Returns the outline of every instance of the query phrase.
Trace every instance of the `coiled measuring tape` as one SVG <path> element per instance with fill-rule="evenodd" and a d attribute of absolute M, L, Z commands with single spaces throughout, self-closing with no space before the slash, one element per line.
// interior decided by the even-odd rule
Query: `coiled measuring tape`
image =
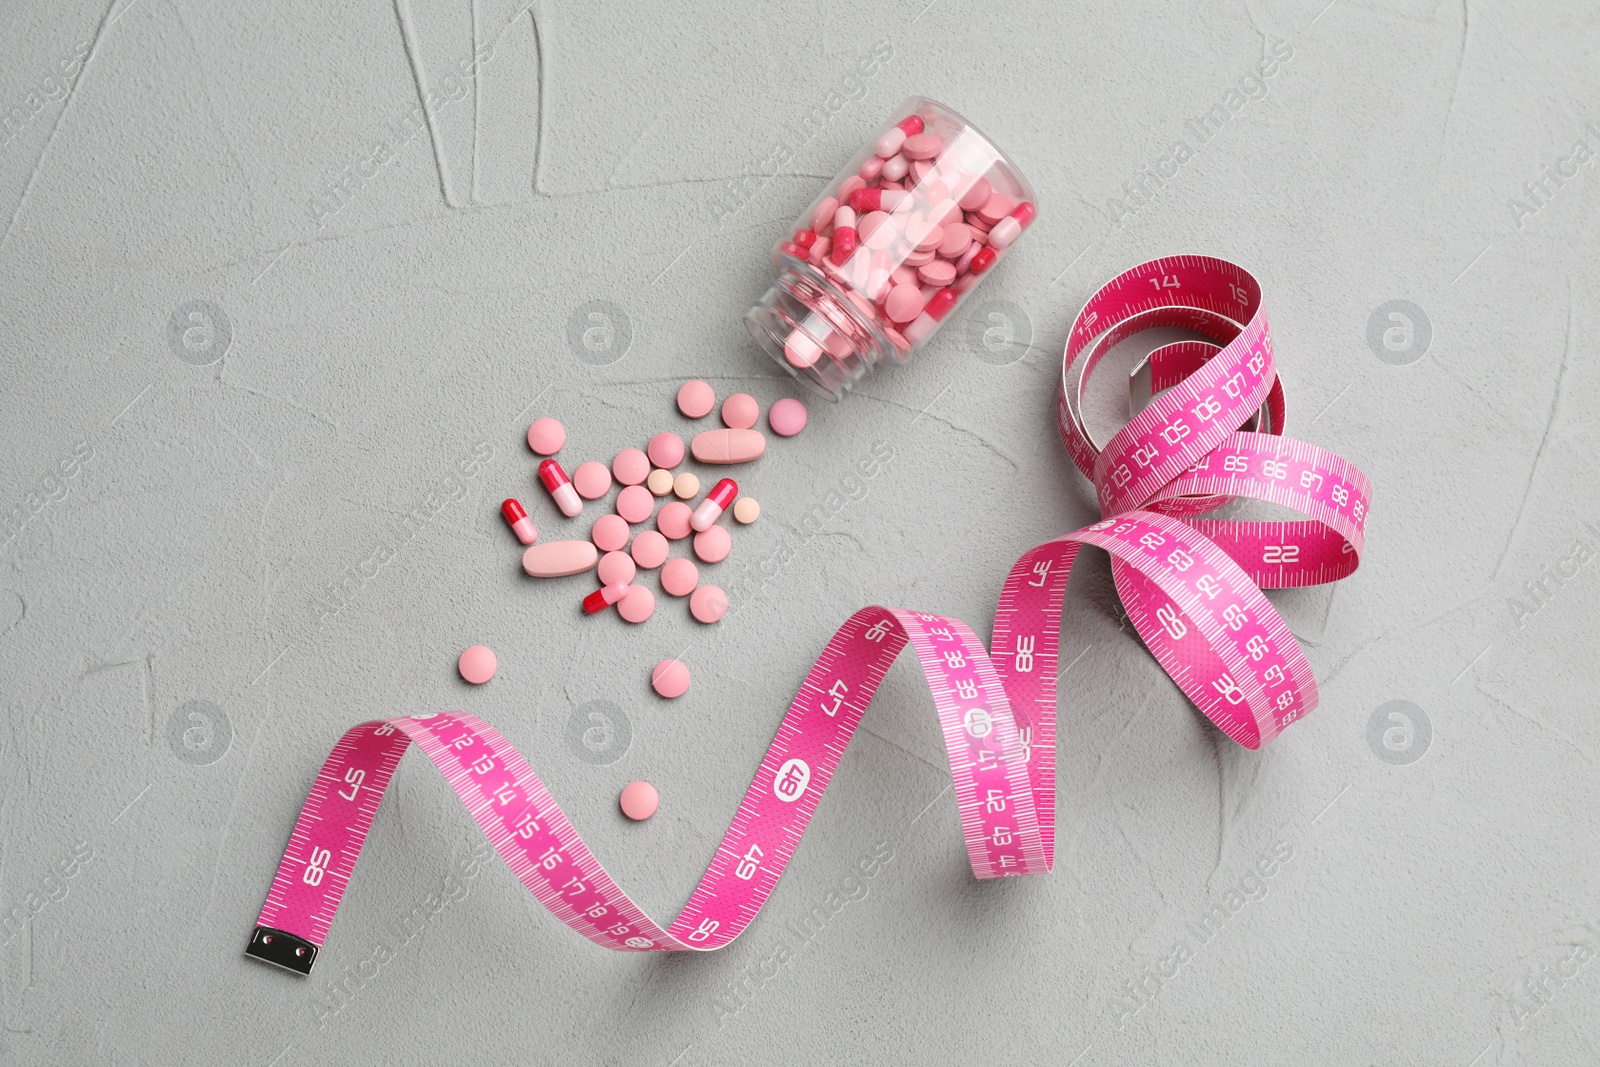
<path fill-rule="evenodd" d="M 393 772 L 413 741 L 431 758 L 517 877 L 556 917 L 595 943 L 617 951 L 713 950 L 729 944 L 751 923 L 781 876 L 880 682 L 908 643 L 925 673 L 944 735 L 970 864 L 978 879 L 1044 873 L 1054 864 L 1056 662 L 1064 589 L 1081 545 L 1092 544 L 1111 554 L 1115 584 L 1136 632 L 1189 699 L 1228 736 L 1249 749 L 1260 746 L 1317 705 L 1317 686 L 1302 651 L 1261 589 L 1333 582 L 1358 566 L 1370 497 L 1369 482 L 1352 464 L 1322 449 L 1282 436 L 1284 403 L 1257 283 L 1245 270 L 1219 259 L 1187 256 L 1150 261 L 1123 273 L 1093 295 L 1074 323 L 1065 354 L 1057 422 L 1075 464 L 1094 484 L 1105 519 L 1030 549 L 1013 567 L 1002 588 L 989 650 L 962 621 L 879 606 L 860 609 L 833 636 L 803 682 L 706 872 L 682 912 L 665 928 L 643 913 L 610 878 L 527 763 L 497 731 L 471 714 L 449 712 L 370 721 L 351 728 L 336 745 L 315 781 L 273 880 L 246 953 L 309 975 Z M 1125 338 L 1154 327 L 1188 327 L 1211 341 L 1182 341 L 1155 349 L 1134 375 L 1142 409 L 1102 448 L 1089 436 L 1081 412 L 1083 391 L 1104 354 Z M 1244 522 L 1194 518 L 1237 496 L 1298 509 L 1308 521 Z"/>

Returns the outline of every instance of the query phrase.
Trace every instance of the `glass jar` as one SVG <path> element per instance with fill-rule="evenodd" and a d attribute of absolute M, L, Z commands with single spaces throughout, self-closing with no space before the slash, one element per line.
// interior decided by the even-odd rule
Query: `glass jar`
<path fill-rule="evenodd" d="M 793 232 L 772 253 L 780 276 L 744 319 L 753 337 L 777 363 L 831 401 L 841 398 L 874 366 L 886 359 L 900 364 L 928 340 L 1036 216 L 1034 191 L 1015 165 L 976 128 L 949 108 L 928 99 L 912 98 L 904 102 L 794 224 Z"/>

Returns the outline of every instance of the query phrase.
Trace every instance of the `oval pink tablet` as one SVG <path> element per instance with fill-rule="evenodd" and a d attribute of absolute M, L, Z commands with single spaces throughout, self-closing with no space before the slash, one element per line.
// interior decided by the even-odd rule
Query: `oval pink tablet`
<path fill-rule="evenodd" d="M 830 196 L 824 198 L 817 206 L 813 213 L 812 220 L 812 229 L 820 235 L 831 226 L 839 205 L 836 198 Z"/>
<path fill-rule="evenodd" d="M 890 290 L 884 302 L 885 314 L 895 323 L 908 323 L 914 320 L 922 310 L 924 302 L 920 290 L 913 284 L 895 284 Z"/>
<path fill-rule="evenodd" d="M 722 405 L 721 416 L 725 424 L 732 429 L 749 429 L 755 425 L 759 418 L 760 410 L 758 402 L 749 394 L 736 393 L 727 397 Z"/>
<path fill-rule="evenodd" d="M 654 498 L 647 488 L 641 485 L 629 485 L 622 489 L 616 500 L 616 513 L 630 523 L 640 523 L 649 520 L 654 510 Z"/>
<path fill-rule="evenodd" d="M 681 661 L 674 659 L 666 659 L 657 664 L 652 672 L 651 679 L 652 688 L 661 696 L 668 699 L 674 699 L 683 695 L 688 690 L 691 680 L 689 669 Z"/>
<path fill-rule="evenodd" d="M 633 581 L 637 570 L 635 560 L 627 553 L 620 551 L 608 551 L 599 561 L 597 568 L 597 576 L 602 587 L 614 585 L 630 585 Z"/>
<path fill-rule="evenodd" d="M 764 436 L 758 431 L 746 428 L 705 431 L 695 436 L 691 443 L 691 451 L 694 458 L 701 462 L 711 464 L 735 464 L 753 461 L 764 453 L 766 444 Z"/>
<path fill-rule="evenodd" d="M 931 159 L 939 154 L 944 148 L 943 139 L 930 131 L 908 136 L 902 146 L 900 151 L 910 160 L 922 160 Z"/>
<path fill-rule="evenodd" d="M 614 552 L 623 548 L 628 542 L 630 534 L 628 523 L 618 515 L 610 514 L 599 517 L 593 525 L 591 532 L 591 539 L 597 548 L 605 552 Z"/>
<path fill-rule="evenodd" d="M 677 405 L 681 413 L 692 419 L 699 419 L 710 413 L 715 405 L 715 392 L 709 384 L 700 380 L 691 380 L 682 385 L 677 394 Z"/>
<path fill-rule="evenodd" d="M 661 571 L 660 580 L 663 591 L 674 597 L 686 596 L 692 593 L 698 584 L 698 569 L 691 560 L 682 557 L 667 560 Z"/>
<path fill-rule="evenodd" d="M 952 283 L 956 276 L 956 270 L 953 264 L 944 260 L 933 260 L 918 268 L 919 279 L 929 286 L 943 287 Z"/>
<path fill-rule="evenodd" d="M 792 437 L 803 430 L 808 420 L 807 410 L 801 401 L 793 398 L 783 398 L 773 404 L 768 413 L 769 424 L 774 433 L 784 437 Z"/>
<path fill-rule="evenodd" d="M 622 790 L 619 800 L 619 806 L 624 815 L 633 820 L 640 821 L 648 819 L 659 809 L 659 793 L 649 782 L 637 781 L 631 783 Z"/>
<path fill-rule="evenodd" d="M 653 612 L 655 605 L 655 598 L 649 589 L 641 585 L 631 585 L 628 591 L 616 605 L 619 613 L 626 621 L 637 624 L 647 620 Z"/>
<path fill-rule="evenodd" d="M 978 208 L 976 212 L 979 217 L 992 225 L 1009 215 L 1016 206 L 1016 202 L 1011 198 L 1000 193 L 992 193 L 982 206 Z"/>
<path fill-rule="evenodd" d="M 658 468 L 669 469 L 676 467 L 683 460 L 685 453 L 685 446 L 682 440 L 677 434 L 670 432 L 662 432 L 653 437 L 647 447 L 648 460 Z"/>
<path fill-rule="evenodd" d="M 666 537 L 657 531 L 645 530 L 635 536 L 630 550 L 633 561 L 641 568 L 648 570 L 658 568 L 666 561 L 669 551 L 669 546 Z"/>
<path fill-rule="evenodd" d="M 991 191 L 991 186 L 987 179 L 980 176 L 974 182 L 959 199 L 959 207 L 965 211 L 975 211 L 987 201 Z"/>
<path fill-rule="evenodd" d="M 644 484 L 650 472 L 650 462 L 643 451 L 636 448 L 627 448 L 618 453 L 613 460 L 611 468 L 613 475 L 620 484 L 627 486 Z"/>
<path fill-rule="evenodd" d="M 568 576 L 595 568 L 599 555 L 597 548 L 591 541 L 567 540 L 540 543 L 531 546 L 524 552 L 522 562 L 525 572 L 531 576 L 544 578 Z"/>
<path fill-rule="evenodd" d="M 535 420 L 530 426 L 527 436 L 528 444 L 533 451 L 541 455 L 553 455 L 563 447 L 567 436 L 564 427 L 557 419 L 545 417 Z"/>
<path fill-rule="evenodd" d="M 694 536 L 693 552 L 702 562 L 713 563 L 719 562 L 726 558 L 731 550 L 731 536 L 724 526 L 712 526 Z"/>
<path fill-rule="evenodd" d="M 959 257 L 967 248 L 972 240 L 972 229 L 963 222 L 956 221 L 944 225 L 941 243 L 937 251 L 940 256 L 953 259 Z"/>
<path fill-rule="evenodd" d="M 704 585 L 695 590 L 690 599 L 690 610 L 694 618 L 701 623 L 709 624 L 718 622 L 727 614 L 728 600 L 725 592 L 719 587 L 712 585 Z"/>
<path fill-rule="evenodd" d="M 495 653 L 484 645 L 473 645 L 464 650 L 460 655 L 458 661 L 458 669 L 463 679 L 474 685 L 480 685 L 491 679 L 497 671 L 497 658 Z"/>
<path fill-rule="evenodd" d="M 605 465 L 595 461 L 588 461 L 579 465 L 572 475 L 572 482 L 580 496 L 592 500 L 603 496 L 610 490 L 612 483 L 611 473 Z"/>
<path fill-rule="evenodd" d="M 659 531 L 670 540 L 679 540 L 688 536 L 691 530 L 692 509 L 681 501 L 673 501 L 663 506 L 656 518 L 656 524 Z"/>

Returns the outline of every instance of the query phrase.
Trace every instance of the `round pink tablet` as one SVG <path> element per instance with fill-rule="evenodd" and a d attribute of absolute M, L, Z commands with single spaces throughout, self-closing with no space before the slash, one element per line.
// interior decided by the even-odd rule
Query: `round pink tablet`
<path fill-rule="evenodd" d="M 661 696 L 668 699 L 674 699 L 681 696 L 688 690 L 691 680 L 690 672 L 686 665 L 675 659 L 667 659 L 662 661 L 653 669 L 651 677 L 652 688 Z"/>
<path fill-rule="evenodd" d="M 913 321 L 921 311 L 924 303 L 920 290 L 914 284 L 895 284 L 890 290 L 884 302 L 885 313 L 894 323 L 905 323 Z"/>
<path fill-rule="evenodd" d="M 688 536 L 691 530 L 692 509 L 685 503 L 675 500 L 665 505 L 657 516 L 656 523 L 658 530 L 670 540 L 679 540 Z"/>
<path fill-rule="evenodd" d="M 712 563 L 719 562 L 726 558 L 731 550 L 731 536 L 724 526 L 713 526 L 695 535 L 693 543 L 694 554 L 703 562 Z"/>
<path fill-rule="evenodd" d="M 692 419 L 699 419 L 710 413 L 715 405 L 715 392 L 709 384 L 700 380 L 691 380 L 682 385 L 677 394 L 677 404 L 681 413 Z"/>
<path fill-rule="evenodd" d="M 605 552 L 616 552 L 627 545 L 630 534 L 628 523 L 618 515 L 610 514 L 599 517 L 593 525 L 590 538 L 597 548 Z"/>
<path fill-rule="evenodd" d="M 643 484 L 651 471 L 650 462 L 643 451 L 636 448 L 629 448 L 621 451 L 614 458 L 611 469 L 617 481 L 626 486 L 631 486 Z"/>
<path fill-rule="evenodd" d="M 690 559 L 680 557 L 668 560 L 662 568 L 660 580 L 663 591 L 674 597 L 686 596 L 692 593 L 698 584 L 699 577 L 698 569 Z"/>
<path fill-rule="evenodd" d="M 908 136 L 902 146 L 901 152 L 910 160 L 921 160 L 930 159 L 938 155 L 944 149 L 944 142 L 936 133 L 924 132 Z"/>
<path fill-rule="evenodd" d="M 636 575 L 636 561 L 627 553 L 620 551 L 609 551 L 598 561 L 597 576 L 602 587 L 619 584 L 628 585 L 632 583 Z"/>
<path fill-rule="evenodd" d="M 630 586 L 628 591 L 617 604 L 618 613 L 629 623 L 641 623 L 650 617 L 655 607 L 655 597 L 648 588 L 636 584 Z"/>
<path fill-rule="evenodd" d="M 808 420 L 807 410 L 801 401 L 791 398 L 783 398 L 773 404 L 768 413 L 769 424 L 774 433 L 786 437 L 792 437 L 804 429 Z"/>
<path fill-rule="evenodd" d="M 458 660 L 458 669 L 464 680 L 475 685 L 483 684 L 493 677 L 497 669 L 497 658 L 495 653 L 486 646 L 474 645 L 463 650 Z"/>
<path fill-rule="evenodd" d="M 611 489 L 612 475 L 605 465 L 595 461 L 588 461 L 579 465 L 572 475 L 572 481 L 580 496 L 592 500 L 603 496 Z"/>
<path fill-rule="evenodd" d="M 639 523 L 647 521 L 654 511 L 654 498 L 646 487 L 640 485 L 629 485 L 622 489 L 616 500 L 616 513 L 630 523 Z"/>
<path fill-rule="evenodd" d="M 710 624 L 718 622 L 726 615 L 728 604 L 726 593 L 719 587 L 712 585 L 704 585 L 695 590 L 690 599 L 690 607 L 693 617 L 701 623 Z"/>
<path fill-rule="evenodd" d="M 942 287 L 949 285 L 955 280 L 956 274 L 955 266 L 948 261 L 936 259 L 925 264 L 918 268 L 919 278 L 929 286 Z"/>
<path fill-rule="evenodd" d="M 735 393 L 726 398 L 721 408 L 721 417 L 727 427 L 734 429 L 749 429 L 755 425 L 759 418 L 760 410 L 758 402 L 749 394 Z"/>
<path fill-rule="evenodd" d="M 636 781 L 623 788 L 619 800 L 619 805 L 624 815 L 630 819 L 640 821 L 648 819 L 659 809 L 659 794 L 655 787 L 645 781 Z"/>
<path fill-rule="evenodd" d="M 660 533 L 653 530 L 643 530 L 634 537 L 631 549 L 632 560 L 640 567 L 647 570 L 659 567 L 666 561 L 669 551 L 668 540 Z"/>
<path fill-rule="evenodd" d="M 546 417 L 535 420 L 530 426 L 527 436 L 528 444 L 533 451 L 541 455 L 552 455 L 562 448 L 566 439 L 566 433 L 563 425 L 556 419 Z"/>
<path fill-rule="evenodd" d="M 669 432 L 662 432 L 654 436 L 648 444 L 647 453 L 649 461 L 659 468 L 672 469 L 682 462 L 685 454 L 685 444 L 677 434 Z"/>

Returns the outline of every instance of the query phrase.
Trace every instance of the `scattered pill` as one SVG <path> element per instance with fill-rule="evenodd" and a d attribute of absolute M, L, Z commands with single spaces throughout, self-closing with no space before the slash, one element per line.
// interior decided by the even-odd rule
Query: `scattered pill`
<path fill-rule="evenodd" d="M 463 650 L 458 660 L 458 669 L 463 679 L 474 685 L 480 685 L 491 679 L 497 671 L 497 658 L 495 653 L 484 645 L 473 645 Z"/>
<path fill-rule="evenodd" d="M 725 616 L 728 608 L 728 600 L 725 592 L 719 587 L 712 585 L 705 585 L 695 589 L 690 599 L 690 612 L 698 622 L 709 624 L 718 622 Z"/>
<path fill-rule="evenodd" d="M 645 484 L 653 496 L 660 497 L 669 495 L 672 491 L 674 478 L 670 470 L 660 469 L 654 469 L 647 479 Z"/>
<path fill-rule="evenodd" d="M 713 526 L 694 535 L 693 548 L 695 556 L 704 562 L 713 563 L 719 562 L 726 558 L 731 550 L 731 536 L 724 526 Z"/>
<path fill-rule="evenodd" d="M 657 664 L 652 672 L 651 679 L 652 688 L 661 696 L 668 699 L 674 699 L 683 695 L 688 690 L 691 680 L 689 669 L 681 661 L 674 659 L 666 659 Z"/>
<path fill-rule="evenodd" d="M 682 440 L 677 434 L 670 432 L 661 432 L 653 437 L 647 447 L 647 454 L 650 462 L 659 468 L 673 468 L 683 461 L 685 453 L 685 446 Z"/>
<path fill-rule="evenodd" d="M 522 562 L 525 572 L 531 576 L 545 578 L 568 576 L 592 569 L 597 565 L 599 553 L 592 541 L 566 540 L 536 544 L 525 549 Z"/>
<path fill-rule="evenodd" d="M 690 380 L 680 387 L 677 396 L 677 404 L 681 413 L 692 419 L 699 419 L 709 414 L 715 405 L 715 392 L 709 384 L 700 380 Z"/>
<path fill-rule="evenodd" d="M 733 429 L 749 429 L 755 425 L 759 418 L 760 408 L 758 402 L 747 393 L 734 393 L 724 400 L 721 411 L 721 417 L 726 426 Z"/>
<path fill-rule="evenodd" d="M 525 545 L 532 545 L 537 539 L 537 531 L 521 504 L 514 498 L 508 498 L 500 505 L 503 516 L 521 543 Z"/>
<path fill-rule="evenodd" d="M 630 485 L 623 488 L 617 497 L 616 504 L 617 514 L 630 523 L 639 523 L 648 521 L 654 510 L 654 499 L 648 490 L 640 485 Z"/>
<path fill-rule="evenodd" d="M 621 451 L 614 458 L 611 469 L 616 480 L 624 486 L 635 486 L 644 483 L 650 471 L 650 462 L 643 451 L 636 448 L 629 448 Z"/>
<path fill-rule="evenodd" d="M 600 559 L 597 566 L 597 577 L 602 586 L 631 584 L 636 576 L 636 561 L 628 552 L 612 550 L 605 553 Z"/>
<path fill-rule="evenodd" d="M 586 596 L 582 603 L 583 610 L 588 614 L 595 614 L 616 603 L 626 596 L 631 586 L 626 583 L 617 583 L 604 586 Z"/>
<path fill-rule="evenodd" d="M 581 464 L 574 473 L 574 484 L 580 496 L 586 499 L 597 499 L 605 495 L 610 490 L 612 483 L 611 473 L 605 465 L 595 461 L 588 461 Z"/>
<path fill-rule="evenodd" d="M 635 535 L 630 552 L 632 560 L 638 567 L 648 570 L 658 568 L 666 561 L 669 551 L 669 545 L 665 535 L 653 530 L 645 530 Z"/>
<path fill-rule="evenodd" d="M 761 510 L 759 503 L 752 497 L 742 497 L 735 503 L 733 510 L 733 516 L 739 523 L 747 525 L 754 522 L 759 518 Z"/>
<path fill-rule="evenodd" d="M 695 459 L 703 463 L 724 465 L 749 462 L 759 458 L 765 451 L 766 444 L 764 435 L 752 428 L 730 429 L 706 431 L 695 436 L 691 444 L 691 450 Z"/>
<path fill-rule="evenodd" d="M 659 804 L 659 794 L 655 787 L 644 781 L 632 782 L 622 790 L 619 800 L 620 809 L 627 818 L 637 821 L 647 820 L 657 811 Z"/>
<path fill-rule="evenodd" d="M 538 474 L 541 481 L 563 514 L 569 518 L 577 516 L 582 510 L 582 500 L 557 460 L 547 459 L 539 465 Z"/>
<path fill-rule="evenodd" d="M 648 588 L 641 585 L 631 585 L 626 593 L 617 604 L 619 614 L 630 623 L 641 623 L 650 617 L 655 607 L 655 598 Z"/>
<path fill-rule="evenodd" d="M 553 455 L 565 445 L 566 434 L 563 424 L 555 419 L 544 417 L 534 421 L 529 428 L 527 436 L 529 447 L 536 453 L 546 456 Z"/>
<path fill-rule="evenodd" d="M 738 485 L 731 479 L 724 478 L 719 481 L 707 496 L 694 510 L 691 516 L 691 528 L 698 532 L 702 532 L 710 528 L 738 495 Z"/>
<path fill-rule="evenodd" d="M 699 577 L 698 569 L 692 561 L 686 558 L 679 557 L 668 560 L 663 567 L 660 576 L 660 580 L 663 591 L 674 597 L 682 597 L 691 594 L 698 585 Z"/>
<path fill-rule="evenodd" d="M 591 530 L 591 539 L 597 548 L 605 552 L 615 552 L 621 549 L 627 544 L 630 534 L 628 522 L 616 514 L 609 514 L 600 517 L 594 524 Z"/>
<path fill-rule="evenodd" d="M 699 478 L 690 472 L 683 472 L 676 476 L 673 485 L 673 493 L 683 500 L 691 499 L 699 493 Z"/>
<path fill-rule="evenodd" d="M 807 425 L 808 415 L 807 410 L 801 401 L 791 398 L 783 398 L 773 404 L 768 413 L 769 424 L 774 433 L 784 437 L 791 437 L 799 433 Z"/>
<path fill-rule="evenodd" d="M 656 518 L 657 529 L 670 540 L 680 540 L 690 535 L 692 511 L 687 504 L 675 500 L 663 506 Z"/>

